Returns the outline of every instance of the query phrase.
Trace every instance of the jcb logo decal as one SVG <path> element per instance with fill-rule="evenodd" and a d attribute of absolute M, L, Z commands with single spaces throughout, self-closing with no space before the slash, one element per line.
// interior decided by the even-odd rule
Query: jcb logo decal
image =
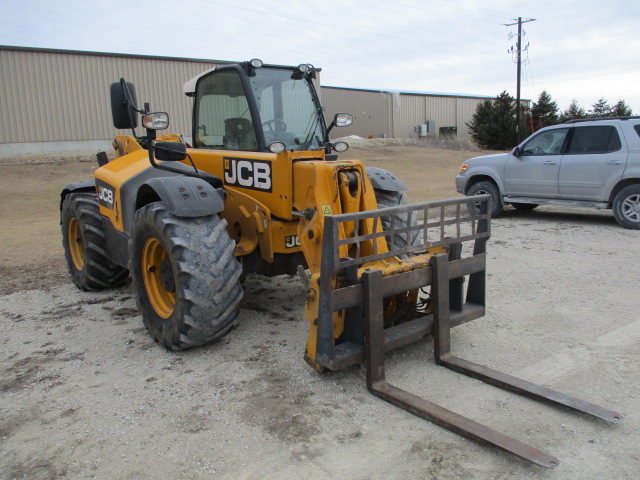
<path fill-rule="evenodd" d="M 224 184 L 237 186 L 261 191 L 272 192 L 272 179 L 271 162 L 245 159 L 231 158 L 224 158 Z"/>
<path fill-rule="evenodd" d="M 300 243 L 299 239 L 297 235 L 292 235 L 294 236 L 285 236 L 285 247 L 288 248 L 296 248 L 301 246 Z"/>
<path fill-rule="evenodd" d="M 96 184 L 99 204 L 109 209 L 113 209 L 115 195 L 113 187 L 103 182 L 96 181 Z"/>

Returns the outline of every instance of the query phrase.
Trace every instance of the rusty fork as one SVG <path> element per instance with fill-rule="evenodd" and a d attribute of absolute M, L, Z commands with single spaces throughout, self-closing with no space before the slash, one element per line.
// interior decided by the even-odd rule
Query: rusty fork
<path fill-rule="evenodd" d="M 366 271 L 362 275 L 364 299 L 364 329 L 367 388 L 375 395 L 422 418 L 467 437 L 486 443 L 543 467 L 554 468 L 560 464 L 556 457 L 438 405 L 388 383 L 385 378 L 384 342 L 383 281 L 382 271 Z M 483 381 L 492 385 L 530 397 L 566 407 L 609 421 L 622 420 L 621 414 L 489 368 L 460 358 L 451 354 L 450 296 L 449 285 L 461 285 L 449 275 L 449 260 L 446 254 L 432 256 L 430 267 L 433 271 L 432 293 L 434 305 L 434 353 L 436 364 Z"/>
<path fill-rule="evenodd" d="M 451 352 L 451 328 L 484 316 L 486 295 L 486 245 L 491 233 L 490 212 L 490 196 L 485 195 L 468 198 L 454 199 L 325 217 L 320 285 L 320 306 L 318 320 L 318 350 L 316 358 L 319 365 L 334 370 L 365 361 L 367 387 L 375 395 L 416 415 L 462 435 L 491 445 L 543 467 L 554 468 L 560 464 L 556 457 L 388 383 L 385 378 L 385 352 L 424 338 L 428 334 L 434 334 L 434 354 L 436 364 L 513 392 L 581 412 L 608 421 L 622 420 L 621 414 L 455 356 Z M 417 312 L 416 318 L 385 327 L 383 299 L 418 289 L 431 286 L 431 310 Z M 379 222 L 381 215 L 406 214 L 406 225 L 393 225 L 383 232 L 373 228 L 373 233 L 363 233 L 356 228 L 351 236 L 340 236 L 340 223 L 366 221 Z M 339 343 L 334 340 L 333 311 L 346 310 L 345 331 Z M 369 242 L 374 245 L 373 251 L 366 254 L 354 247 L 362 242 Z M 375 247 L 377 240 L 384 237 L 390 251 L 377 251 Z M 411 232 L 422 232 L 422 243 L 410 243 Z M 339 258 L 340 248 L 355 253 L 354 258 Z M 398 247 L 392 239 L 399 235 L 407 239 L 406 245 Z M 473 254 L 462 256 L 463 245 L 469 245 L 473 244 Z M 337 285 L 336 278 L 341 271 L 344 285 Z M 445 247 L 449 254 L 438 253 L 437 247 Z M 406 269 L 404 264 L 413 264 L 414 268 Z"/>

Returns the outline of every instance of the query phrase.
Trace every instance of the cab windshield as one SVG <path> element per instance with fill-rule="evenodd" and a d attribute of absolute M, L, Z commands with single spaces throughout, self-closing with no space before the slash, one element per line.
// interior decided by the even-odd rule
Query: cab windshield
<path fill-rule="evenodd" d="M 250 77 L 250 83 L 257 104 L 266 144 L 276 141 L 283 142 L 288 150 L 309 150 L 318 149 L 323 146 L 323 125 L 320 116 L 321 112 L 317 107 L 313 97 L 310 81 L 306 78 L 292 79 L 292 70 L 286 69 L 257 68 L 254 76 Z"/>
<path fill-rule="evenodd" d="M 287 149 L 296 151 L 318 149 L 322 148 L 325 135 L 322 111 L 315 103 L 311 83 L 308 78 L 296 78 L 293 69 L 275 68 L 256 68 L 248 78 L 250 92 L 246 92 L 241 77 L 241 73 L 235 69 L 224 69 L 205 76 L 199 82 L 197 88 L 195 116 L 194 143 L 196 147 L 244 151 L 260 151 L 264 147 L 275 141 L 283 142 Z M 264 134 L 265 146 L 259 145 L 259 138 L 256 134 L 261 128 Z M 252 113 L 251 96 L 255 99 L 257 111 Z"/>

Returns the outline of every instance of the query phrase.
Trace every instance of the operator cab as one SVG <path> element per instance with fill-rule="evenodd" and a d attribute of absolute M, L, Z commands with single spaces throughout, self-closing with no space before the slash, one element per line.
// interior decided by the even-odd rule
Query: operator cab
<path fill-rule="evenodd" d="M 220 150 L 254 151 L 278 153 L 282 151 L 332 150 L 341 151 L 346 150 L 344 142 L 330 143 L 328 134 L 333 126 L 345 126 L 351 124 L 352 116 L 347 114 L 338 114 L 327 128 L 322 108 L 312 82 L 316 75 L 314 67 L 308 64 L 303 64 L 296 67 L 264 66 L 262 61 L 255 59 L 248 62 L 222 66 L 203 73 L 183 85 L 185 94 L 194 97 L 193 147 Z"/>

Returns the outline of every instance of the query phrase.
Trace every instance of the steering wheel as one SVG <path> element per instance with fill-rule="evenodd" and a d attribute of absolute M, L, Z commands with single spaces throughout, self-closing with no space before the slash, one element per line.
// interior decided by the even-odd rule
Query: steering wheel
<path fill-rule="evenodd" d="M 270 132 L 286 131 L 287 127 L 286 123 L 283 120 L 279 119 L 271 119 L 262 123 L 263 126 L 268 127 Z"/>
<path fill-rule="evenodd" d="M 547 153 L 541 148 L 541 147 L 536 145 L 532 150 L 532 153 L 538 155 Z"/>

